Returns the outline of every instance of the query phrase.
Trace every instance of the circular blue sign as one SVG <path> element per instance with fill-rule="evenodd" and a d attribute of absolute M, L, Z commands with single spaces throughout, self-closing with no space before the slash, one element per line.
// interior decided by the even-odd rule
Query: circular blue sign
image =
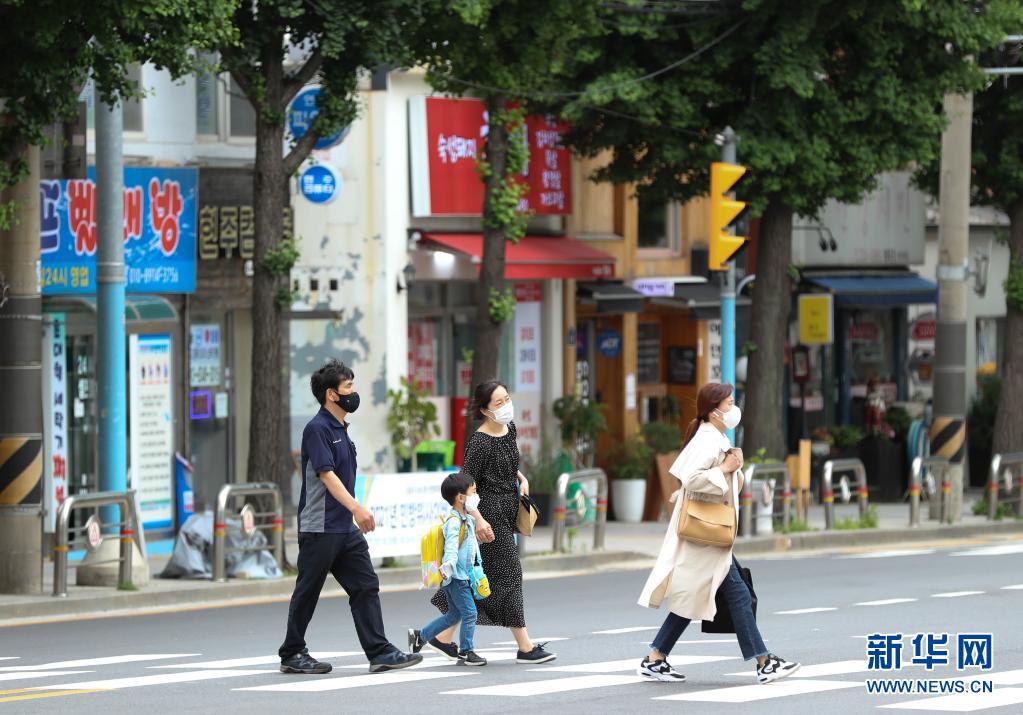
<path fill-rule="evenodd" d="M 341 181 L 339 175 L 329 166 L 318 164 L 305 169 L 299 177 L 299 188 L 303 196 L 312 203 L 325 204 L 337 197 L 341 189 Z"/>
<path fill-rule="evenodd" d="M 621 334 L 613 330 L 606 330 L 599 333 L 597 339 L 597 348 L 601 355 L 607 358 L 612 359 L 617 357 L 621 354 L 622 348 L 622 338 Z"/>
<path fill-rule="evenodd" d="M 308 130 L 319 111 L 317 103 L 317 98 L 321 89 L 317 87 L 309 87 L 299 92 L 292 102 L 287 115 L 288 128 L 295 141 L 300 140 Z M 330 135 L 320 137 L 313 147 L 318 150 L 327 149 L 341 142 L 347 134 L 351 127 L 347 127 Z"/>

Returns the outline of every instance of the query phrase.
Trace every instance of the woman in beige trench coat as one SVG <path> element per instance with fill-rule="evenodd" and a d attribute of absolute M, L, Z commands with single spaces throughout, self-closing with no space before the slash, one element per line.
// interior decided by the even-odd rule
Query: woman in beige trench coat
<path fill-rule="evenodd" d="M 766 683 L 791 675 L 800 667 L 798 663 L 786 661 L 767 651 L 753 615 L 751 595 L 736 566 L 731 548 L 697 544 L 679 539 L 677 532 L 684 492 L 692 500 L 731 503 L 738 514 L 738 498 L 743 482 L 741 450 L 733 448 L 725 432 L 739 425 L 741 413 L 734 403 L 731 384 L 709 383 L 699 391 L 697 399 L 697 416 L 688 427 L 682 451 L 669 471 L 682 485 L 673 496 L 674 508 L 659 556 L 639 600 L 640 605 L 654 609 L 666 602 L 669 613 L 637 671 L 643 678 L 666 682 L 682 682 L 686 677 L 673 669 L 667 661 L 670 651 L 692 620 L 713 620 L 716 612 L 716 595 L 720 588 L 729 607 L 744 660 L 756 660 L 758 681 Z"/>

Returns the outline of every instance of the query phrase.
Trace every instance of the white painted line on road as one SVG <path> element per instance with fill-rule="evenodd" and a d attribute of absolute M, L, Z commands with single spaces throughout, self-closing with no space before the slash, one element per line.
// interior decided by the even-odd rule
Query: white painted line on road
<path fill-rule="evenodd" d="M 149 669 L 222 669 L 236 667 L 246 667 L 279 664 L 281 658 L 277 655 L 251 657 L 199 662 L 181 663 L 168 665 L 148 666 Z M 364 656 L 363 651 L 342 651 L 340 652 L 320 652 L 310 654 L 317 659 L 338 658 L 352 656 Z"/>
<path fill-rule="evenodd" d="M 932 697 L 899 703 L 879 706 L 888 709 L 924 710 L 932 712 L 970 712 L 1023 703 L 1023 688 L 999 688 L 990 693 L 966 693 L 937 697 Z"/>
<path fill-rule="evenodd" d="M 781 611 L 775 612 L 775 615 L 800 615 L 804 614 L 826 612 L 838 610 L 836 607 L 813 607 L 807 608 Z"/>
<path fill-rule="evenodd" d="M 20 666 L 0 666 L 0 672 L 9 672 L 35 670 L 49 670 L 129 663 L 200 656 L 200 653 L 186 653 L 182 654 L 141 654 L 123 655 L 54 662 L 45 664 Z"/>
<path fill-rule="evenodd" d="M 888 558 L 931 554 L 935 553 L 935 549 L 906 549 L 902 550 L 894 550 L 841 555 L 836 557 L 838 559 L 867 559 Z"/>
<path fill-rule="evenodd" d="M 1012 670 L 996 673 L 973 676 L 968 680 L 989 680 L 998 685 L 1012 686 L 1023 685 L 1023 669 Z"/>
<path fill-rule="evenodd" d="M 656 700 L 731 703 L 742 703 L 850 688 L 863 688 L 863 682 L 802 680 L 786 680 L 766 685 L 759 684 L 744 686 L 735 686 L 652 698 Z"/>
<path fill-rule="evenodd" d="M 631 627 L 603 630 L 592 632 L 596 635 L 611 635 L 622 634 L 646 631 L 657 631 L 661 626 L 644 626 L 642 627 Z"/>
<path fill-rule="evenodd" d="M 0 656 L 0 660 L 15 660 L 21 658 L 18 656 Z"/>
<path fill-rule="evenodd" d="M 1023 590 L 1023 584 L 1018 584 L 1014 585 L 1011 585 L 1002 587 L 1002 590 Z"/>
<path fill-rule="evenodd" d="M 72 670 L 70 671 L 31 671 L 8 673 L 0 673 L 0 681 L 24 680 L 29 679 L 82 674 L 92 672 L 90 671 L 80 671 Z"/>
<path fill-rule="evenodd" d="M 261 670 L 204 670 L 192 672 L 176 673 L 109 679 L 83 682 L 63 683 L 56 685 L 36 686 L 33 690 L 108 690 L 192 682 L 235 677 L 279 673 L 279 671 Z"/>
<path fill-rule="evenodd" d="M 985 591 L 959 591 L 957 592 L 949 592 L 934 594 L 930 597 L 935 598 L 953 598 L 970 596 L 975 595 L 981 595 L 985 593 Z"/>
<path fill-rule="evenodd" d="M 256 686 L 243 688 L 235 688 L 234 691 L 289 692 L 322 692 L 372 686 L 385 686 L 390 684 L 421 681 L 441 678 L 460 677 L 479 674 L 463 667 L 458 672 L 444 671 L 434 671 L 406 670 L 395 672 L 337 677 L 315 676 L 309 680 L 307 676 L 295 681 L 271 685 Z"/>
<path fill-rule="evenodd" d="M 596 674 L 629 671 L 635 671 L 641 663 L 641 658 L 634 657 L 628 659 L 561 666 L 532 668 L 528 670 L 538 672 L 542 671 L 576 673 L 591 673 Z M 669 661 L 673 666 L 677 667 L 729 660 L 737 660 L 739 656 L 700 656 L 677 655 L 669 657 Z"/>
<path fill-rule="evenodd" d="M 801 666 L 799 670 L 791 675 L 792 678 L 802 678 L 825 677 L 857 673 L 868 671 L 867 660 L 847 660 Z M 750 677 L 756 676 L 756 672 L 752 668 L 747 671 L 732 673 L 728 673 L 727 676 Z"/>
<path fill-rule="evenodd" d="M 534 644 L 544 642 L 553 642 L 570 640 L 566 637 L 530 637 Z M 494 642 L 492 645 L 500 646 L 517 645 L 516 641 L 513 640 L 509 641 Z"/>
<path fill-rule="evenodd" d="M 1023 543 L 1013 543 L 973 548 L 969 550 L 951 553 L 950 556 L 993 556 L 1023 553 Z"/>
<path fill-rule="evenodd" d="M 529 681 L 442 692 L 443 695 L 458 695 L 516 697 L 526 697 L 592 689 L 602 687 L 625 685 L 645 682 L 639 675 L 605 675 L 589 675 L 547 680 Z"/>
<path fill-rule="evenodd" d="M 861 602 L 853 604 L 857 606 L 877 606 L 890 605 L 914 602 L 920 600 L 916 598 L 892 598 L 890 599 L 885 599 L 873 601 Z"/>

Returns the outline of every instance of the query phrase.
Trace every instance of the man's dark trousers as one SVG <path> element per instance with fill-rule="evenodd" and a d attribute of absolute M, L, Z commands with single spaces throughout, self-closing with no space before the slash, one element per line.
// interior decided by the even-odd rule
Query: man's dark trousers
<path fill-rule="evenodd" d="M 299 533 L 298 577 L 290 605 L 286 638 L 278 653 L 283 660 L 297 653 L 306 652 L 305 632 L 314 612 L 328 573 L 332 574 L 348 595 L 355 626 L 360 643 L 368 659 L 372 660 L 396 649 L 386 638 L 379 596 L 379 580 L 373 568 L 366 539 L 359 530 L 343 534 L 325 533 Z"/>

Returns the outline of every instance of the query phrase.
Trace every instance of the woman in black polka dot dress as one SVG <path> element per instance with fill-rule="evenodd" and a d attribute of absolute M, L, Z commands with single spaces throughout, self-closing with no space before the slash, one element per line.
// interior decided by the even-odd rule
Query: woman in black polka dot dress
<path fill-rule="evenodd" d="M 510 628 L 518 646 L 517 662 L 530 664 L 545 663 L 555 659 L 556 655 L 545 650 L 543 644 L 534 644 L 528 636 L 524 615 L 522 568 L 515 539 L 519 493 L 528 494 L 529 482 L 519 470 L 519 454 L 511 398 L 505 385 L 497 381 L 489 381 L 477 386 L 469 411 L 470 415 L 483 420 L 482 425 L 471 436 L 465 448 L 462 470 L 474 478 L 481 500 L 475 515 L 484 570 L 488 578 L 492 593 L 487 599 L 477 602 L 478 625 L 496 625 Z M 456 625 L 429 642 L 432 647 L 451 658 L 457 658 L 457 645 L 453 642 Z M 441 589 L 431 601 L 444 613 L 448 606 L 445 592 Z"/>

